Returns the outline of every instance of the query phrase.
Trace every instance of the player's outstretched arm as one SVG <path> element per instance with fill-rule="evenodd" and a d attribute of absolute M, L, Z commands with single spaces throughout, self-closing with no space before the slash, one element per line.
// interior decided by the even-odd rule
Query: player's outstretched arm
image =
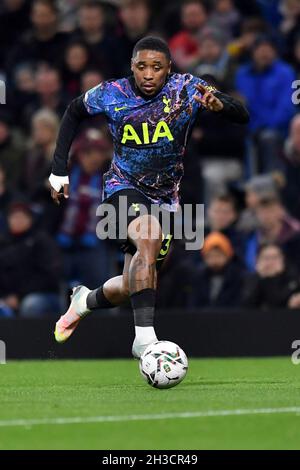
<path fill-rule="evenodd" d="M 201 84 L 198 84 L 194 87 L 201 93 L 202 97 L 196 94 L 195 93 L 194 98 L 197 102 L 201 104 L 210 111 L 219 113 L 225 118 L 235 123 L 243 124 L 247 124 L 249 121 L 249 113 L 245 106 L 241 102 L 226 94 L 222 93 L 218 91 L 211 91 L 211 89 Z"/>
<path fill-rule="evenodd" d="M 51 187 L 51 196 L 56 204 L 60 203 L 59 199 L 62 197 L 68 197 L 69 191 L 69 182 L 67 166 L 70 148 L 80 123 L 85 119 L 90 116 L 84 104 L 82 95 L 71 102 L 63 116 L 60 127 L 53 159 L 52 172 L 49 178 L 49 180 Z M 63 189 L 63 193 L 60 193 L 61 189 Z"/>

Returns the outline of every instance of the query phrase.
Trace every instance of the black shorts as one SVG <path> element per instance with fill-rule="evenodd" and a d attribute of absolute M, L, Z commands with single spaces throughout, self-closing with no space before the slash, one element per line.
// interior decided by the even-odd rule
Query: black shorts
<path fill-rule="evenodd" d="M 103 201 L 102 205 L 109 204 L 114 206 L 116 218 L 110 218 L 108 224 L 112 232 L 116 234 L 116 240 L 119 245 L 122 252 L 125 253 L 135 254 L 136 248 L 132 242 L 127 237 L 127 231 L 129 224 L 139 216 L 143 215 L 143 211 L 140 205 L 143 204 L 150 215 L 151 211 L 151 206 L 153 205 L 149 199 L 145 197 L 142 193 L 134 189 L 125 189 L 116 192 L 108 198 Z M 161 266 L 169 251 L 174 235 L 174 212 L 169 212 L 165 210 L 160 210 L 158 213 L 158 219 L 162 228 L 162 214 L 168 212 L 168 216 L 170 217 L 170 223 L 167 232 L 169 233 L 163 233 L 163 239 L 160 252 L 157 261 L 157 269 Z M 125 210 L 127 215 L 120 227 L 120 215 L 125 214 Z M 126 196 L 126 200 L 124 197 L 122 203 L 120 203 L 120 196 Z M 130 214 L 128 214 L 129 208 L 132 208 Z"/>

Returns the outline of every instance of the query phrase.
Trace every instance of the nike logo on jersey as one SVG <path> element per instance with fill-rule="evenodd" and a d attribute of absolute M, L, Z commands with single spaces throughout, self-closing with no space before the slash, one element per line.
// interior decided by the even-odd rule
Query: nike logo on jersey
<path fill-rule="evenodd" d="M 117 112 L 118 112 L 124 109 L 126 109 L 126 106 L 122 106 L 124 107 L 116 107 L 114 108 L 116 113 Z"/>

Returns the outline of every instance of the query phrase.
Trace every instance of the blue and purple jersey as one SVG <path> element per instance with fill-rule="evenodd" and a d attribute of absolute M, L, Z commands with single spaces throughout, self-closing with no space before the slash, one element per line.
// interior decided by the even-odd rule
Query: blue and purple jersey
<path fill-rule="evenodd" d="M 195 121 L 200 108 L 199 104 L 192 97 L 197 91 L 194 86 L 199 83 L 208 86 L 206 82 L 189 74 L 170 74 L 166 83 L 159 93 L 151 98 L 142 97 L 136 88 L 133 77 L 103 82 L 85 94 L 84 103 L 89 114 L 94 115 L 100 113 L 105 113 L 114 144 L 114 153 L 111 167 L 104 177 L 103 199 L 107 198 L 117 191 L 130 188 L 138 190 L 153 202 L 171 210 L 176 210 L 179 202 L 178 195 L 180 181 L 183 175 L 183 158 L 188 136 Z"/>

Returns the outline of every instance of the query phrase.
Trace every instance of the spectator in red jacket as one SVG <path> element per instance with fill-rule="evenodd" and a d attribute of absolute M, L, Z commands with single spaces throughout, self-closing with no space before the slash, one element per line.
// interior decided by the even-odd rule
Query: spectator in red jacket
<path fill-rule="evenodd" d="M 173 59 L 180 70 L 184 71 L 188 68 L 189 70 L 199 60 L 200 44 L 200 38 L 201 34 L 209 32 L 208 23 L 208 12 L 205 3 L 200 0 L 187 0 L 182 4 L 181 14 L 182 30 L 170 39 L 169 44 Z"/>

